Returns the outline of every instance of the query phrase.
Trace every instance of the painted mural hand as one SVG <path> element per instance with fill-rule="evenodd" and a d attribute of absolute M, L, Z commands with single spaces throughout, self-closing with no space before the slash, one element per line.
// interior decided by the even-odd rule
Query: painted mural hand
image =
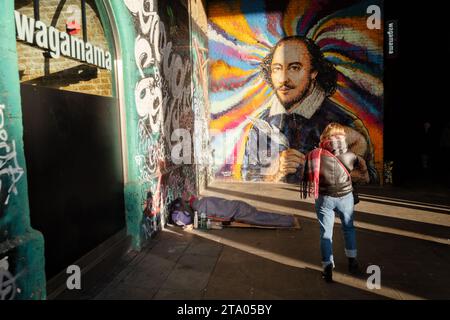
<path fill-rule="evenodd" d="M 367 141 L 366 139 L 361 133 L 350 127 L 345 127 L 346 139 L 349 150 L 359 156 L 363 156 L 366 154 L 368 147 Z"/>
<path fill-rule="evenodd" d="M 357 183 L 369 183 L 370 181 L 368 170 L 366 162 L 362 157 L 358 156 L 358 165 L 351 173 L 352 182 Z"/>
<path fill-rule="evenodd" d="M 281 151 L 279 162 L 279 173 L 286 175 L 289 174 L 295 173 L 297 169 L 300 165 L 304 165 L 305 161 L 305 155 L 302 153 L 294 149 L 289 149 L 282 152 Z"/>
<path fill-rule="evenodd" d="M 296 172 L 298 167 L 304 165 L 305 161 L 305 155 L 297 150 L 293 149 L 288 149 L 281 152 L 279 156 L 274 162 L 274 163 L 268 171 L 270 173 L 266 177 L 265 181 L 274 182 L 279 182 L 285 177 L 289 174 L 292 174 Z"/>

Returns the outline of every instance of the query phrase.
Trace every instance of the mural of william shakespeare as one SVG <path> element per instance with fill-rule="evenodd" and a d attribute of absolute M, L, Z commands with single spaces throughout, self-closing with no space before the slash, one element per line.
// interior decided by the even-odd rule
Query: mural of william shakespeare
<path fill-rule="evenodd" d="M 319 145 L 320 135 L 325 127 L 332 122 L 336 122 L 346 126 L 347 142 L 351 151 L 365 159 L 369 172 L 371 182 L 378 181 L 377 172 L 374 166 L 373 146 L 370 141 L 369 134 L 362 121 L 353 114 L 334 103 L 328 98 L 336 91 L 337 73 L 332 63 L 325 59 L 320 49 L 312 40 L 302 36 L 289 36 L 280 40 L 263 60 L 260 65 L 261 75 L 276 93 L 268 102 L 268 108 L 257 118 L 249 117 L 253 125 L 248 135 L 242 169 L 242 176 L 245 180 L 296 183 L 300 181 L 301 174 L 307 153 Z M 364 181 L 362 172 L 354 171 L 352 175 L 354 181 Z M 279 154 L 270 154 L 270 143 L 278 144 Z M 268 150 L 270 157 L 262 156 L 261 151 L 266 154 Z"/>

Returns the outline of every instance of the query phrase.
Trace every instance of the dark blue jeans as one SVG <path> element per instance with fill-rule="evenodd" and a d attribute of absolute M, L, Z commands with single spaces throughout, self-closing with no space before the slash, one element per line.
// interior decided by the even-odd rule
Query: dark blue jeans
<path fill-rule="evenodd" d="M 330 197 L 332 196 L 319 195 L 315 202 L 316 213 L 320 224 L 320 242 L 322 261 L 322 266 L 324 267 L 330 264 L 334 265 L 332 245 L 333 231 L 335 212 L 339 214 L 342 226 L 342 230 L 344 235 L 345 245 L 345 253 L 347 257 L 356 258 L 357 253 L 356 244 L 355 229 L 353 223 L 353 219 L 354 203 L 353 194 L 350 193 L 342 197 Z"/>

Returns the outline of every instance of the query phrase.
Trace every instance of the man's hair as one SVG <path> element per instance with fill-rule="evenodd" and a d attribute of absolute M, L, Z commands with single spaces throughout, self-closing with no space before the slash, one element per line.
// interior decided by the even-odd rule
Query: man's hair
<path fill-rule="evenodd" d="M 311 60 L 312 69 L 318 72 L 317 73 L 316 82 L 325 92 L 328 97 L 336 91 L 337 73 L 333 63 L 325 59 L 318 45 L 316 45 L 314 41 L 308 38 L 301 36 L 289 36 L 282 39 L 272 48 L 270 52 L 263 60 L 260 65 L 260 69 L 264 80 L 273 88 L 274 88 L 271 78 L 271 64 L 275 50 L 283 43 L 289 41 L 298 41 L 305 44 L 309 53 Z"/>

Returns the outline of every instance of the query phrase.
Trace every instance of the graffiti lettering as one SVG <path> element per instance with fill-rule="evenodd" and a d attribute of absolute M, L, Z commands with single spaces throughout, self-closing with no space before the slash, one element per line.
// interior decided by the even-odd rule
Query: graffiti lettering
<path fill-rule="evenodd" d="M 212 161 L 212 154 L 210 146 L 210 141 L 208 123 L 206 114 L 209 109 L 208 88 L 208 50 L 205 46 L 207 40 L 205 35 L 202 35 L 200 31 L 195 29 L 191 32 L 192 42 L 193 71 L 192 102 L 195 117 L 194 134 L 195 138 L 193 141 L 195 145 L 194 150 L 194 160 L 197 165 L 198 185 L 200 189 L 206 186 L 211 176 Z M 196 5 L 193 5 L 194 11 L 198 11 Z M 206 25 L 206 14 L 204 17 Z"/>
<path fill-rule="evenodd" d="M 126 0 L 125 5 L 138 22 L 137 36 L 135 42 L 135 59 L 140 78 L 136 83 L 135 92 L 135 99 L 136 109 L 139 119 L 137 132 L 139 148 L 135 160 L 140 172 L 139 178 L 141 182 L 150 182 L 153 175 L 157 172 L 159 165 L 165 163 L 169 157 L 173 144 L 170 133 L 179 128 L 181 115 L 190 111 L 190 86 L 188 74 L 190 70 L 189 60 L 184 61 L 182 57 L 172 50 L 172 42 L 167 40 L 166 29 L 157 12 L 154 0 Z"/>
<path fill-rule="evenodd" d="M 15 278 L 8 270 L 9 269 L 9 265 L 7 261 L 8 257 L 4 257 L 4 258 L 0 260 L 0 300 L 13 300 L 15 296 L 17 290 L 15 281 L 19 276 L 18 274 Z"/>
<path fill-rule="evenodd" d="M 191 162 L 191 130 L 193 126 L 191 103 L 191 89 L 190 80 L 191 65 L 189 61 L 190 55 L 179 50 L 187 47 L 171 41 L 165 30 L 173 34 L 175 20 L 171 19 L 170 29 L 166 27 L 158 13 L 156 0 L 123 0 L 134 20 L 136 36 L 134 46 L 134 55 L 138 77 L 135 83 L 135 104 L 137 116 L 137 148 L 134 155 L 134 160 L 138 170 L 138 179 L 142 187 L 141 191 L 143 198 L 148 200 L 148 193 L 152 194 L 152 210 L 145 206 L 141 223 L 141 235 L 146 239 L 151 238 L 160 228 L 164 222 L 165 208 L 170 201 L 186 192 L 195 193 L 193 170 L 184 170 L 183 166 L 175 167 L 179 162 L 170 161 L 172 153 L 177 154 L 176 160 Z M 186 31 L 189 26 L 186 20 Z M 172 140 L 173 135 L 178 135 Z"/>
<path fill-rule="evenodd" d="M 3 202 L 4 186 L 6 183 L 5 190 L 7 187 L 6 196 L 4 201 L 4 205 L 7 205 L 8 203 L 11 192 L 13 192 L 16 196 L 18 193 L 16 187 L 16 185 L 24 173 L 24 170 L 18 165 L 15 141 L 14 139 L 9 145 L 8 142 L 8 134 L 4 126 L 4 112 L 5 106 L 0 104 L 0 195 L 2 195 L 1 199 Z"/>
<path fill-rule="evenodd" d="M 138 123 L 139 136 L 138 145 L 138 155 L 134 158 L 138 166 L 140 174 L 139 176 L 141 181 L 151 181 L 151 176 L 157 169 L 157 164 L 164 162 L 164 153 L 165 151 L 164 146 L 157 148 L 153 147 L 158 140 L 159 133 L 153 134 L 151 132 L 143 119 L 140 119 Z"/>
<path fill-rule="evenodd" d="M 0 300 L 13 300 L 15 296 L 16 292 L 15 278 L 9 272 L 2 269 L 0 269 Z"/>
<path fill-rule="evenodd" d="M 146 239 L 146 240 L 151 238 L 154 235 L 158 228 L 157 217 L 151 217 L 145 216 L 144 219 L 144 221 L 142 225 L 143 232 Z"/>

